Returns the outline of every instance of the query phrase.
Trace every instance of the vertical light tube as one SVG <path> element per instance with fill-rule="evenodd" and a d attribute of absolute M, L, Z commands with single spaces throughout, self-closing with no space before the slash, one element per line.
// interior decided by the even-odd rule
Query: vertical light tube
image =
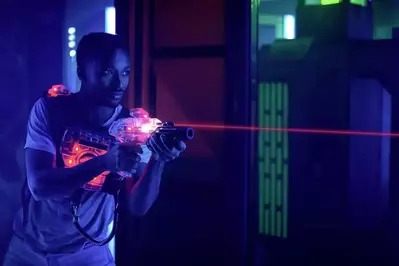
<path fill-rule="evenodd" d="M 115 7 L 106 7 L 105 12 L 105 32 L 111 34 L 116 34 L 116 12 Z M 109 243 L 108 245 L 112 255 L 115 259 L 115 238 L 113 238 Z M 114 225 L 113 221 L 109 224 L 108 229 L 108 234 L 110 234 Z"/>
<path fill-rule="evenodd" d="M 116 12 L 115 7 L 106 7 L 105 12 L 105 32 L 108 33 L 112 34 L 116 34 Z"/>
<path fill-rule="evenodd" d="M 295 39 L 295 20 L 295 16 L 293 15 L 285 15 L 284 18 L 284 39 Z"/>

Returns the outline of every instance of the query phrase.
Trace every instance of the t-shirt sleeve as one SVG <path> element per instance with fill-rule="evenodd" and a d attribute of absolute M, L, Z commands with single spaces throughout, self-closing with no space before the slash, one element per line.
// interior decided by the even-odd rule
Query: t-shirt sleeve
<path fill-rule="evenodd" d="M 48 152 L 54 155 L 56 154 L 55 146 L 51 136 L 48 123 L 47 104 L 45 100 L 41 97 L 34 105 L 31 111 L 28 122 L 27 129 L 27 134 L 26 139 L 25 148 L 29 148 L 38 150 Z"/>

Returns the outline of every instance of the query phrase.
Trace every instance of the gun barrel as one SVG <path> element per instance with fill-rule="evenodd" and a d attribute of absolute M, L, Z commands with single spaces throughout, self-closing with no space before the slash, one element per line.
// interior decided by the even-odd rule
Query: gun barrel
<path fill-rule="evenodd" d="M 194 137 L 194 129 L 191 127 L 181 127 L 182 135 L 181 133 L 182 138 L 181 140 L 185 141 L 189 140 L 192 140 Z"/>
<path fill-rule="evenodd" d="M 191 140 L 194 138 L 195 132 L 194 134 L 194 129 L 191 127 L 168 126 L 167 126 L 165 127 L 160 127 L 158 130 L 159 133 L 162 134 L 168 135 L 172 138 L 176 140 L 183 141 Z"/>

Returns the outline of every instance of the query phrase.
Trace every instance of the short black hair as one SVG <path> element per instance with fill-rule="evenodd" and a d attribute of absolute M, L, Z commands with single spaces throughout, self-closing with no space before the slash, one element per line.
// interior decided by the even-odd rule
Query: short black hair
<path fill-rule="evenodd" d="M 128 55 L 129 51 L 128 46 L 120 36 L 102 32 L 94 32 L 83 36 L 79 42 L 77 49 L 76 58 L 77 66 L 80 67 L 84 65 L 89 61 L 94 60 L 106 60 L 113 55 L 116 50 L 121 49 L 125 51 Z"/>

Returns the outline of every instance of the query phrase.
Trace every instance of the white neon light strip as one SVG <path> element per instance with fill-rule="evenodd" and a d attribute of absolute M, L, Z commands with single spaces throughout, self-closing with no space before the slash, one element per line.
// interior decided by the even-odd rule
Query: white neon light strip
<path fill-rule="evenodd" d="M 105 12 L 105 32 L 111 34 L 116 34 L 116 12 L 115 7 L 106 7 Z M 115 259 L 115 238 L 113 238 L 108 244 L 112 255 Z M 111 223 L 108 227 L 108 234 L 110 234 L 113 226 L 113 222 L 111 222 Z"/>
<path fill-rule="evenodd" d="M 106 7 L 105 12 L 105 32 L 108 33 L 112 34 L 116 34 L 116 12 L 115 7 Z"/>
<path fill-rule="evenodd" d="M 105 32 L 111 34 L 116 34 L 116 12 L 115 7 L 106 7 L 105 12 Z M 109 243 L 108 245 L 112 255 L 114 258 L 115 260 L 115 238 L 113 238 Z M 113 222 L 111 222 L 111 223 L 108 227 L 108 234 L 110 234 L 113 226 Z"/>
<path fill-rule="evenodd" d="M 284 18 L 284 38 L 287 39 L 295 39 L 295 30 L 296 32 L 295 26 L 296 28 L 295 21 L 295 16 L 291 15 L 285 15 Z"/>

